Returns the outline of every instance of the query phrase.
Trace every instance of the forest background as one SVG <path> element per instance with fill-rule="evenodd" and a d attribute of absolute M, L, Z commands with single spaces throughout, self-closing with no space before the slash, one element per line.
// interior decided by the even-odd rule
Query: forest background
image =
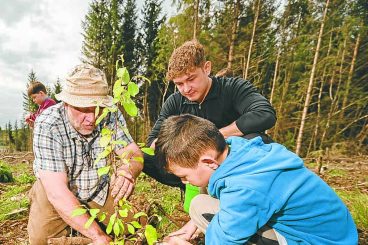
<path fill-rule="evenodd" d="M 323 154 L 327 148 L 337 148 L 351 154 L 367 152 L 368 132 L 368 54 L 367 43 L 368 3 L 364 0 L 348 1 L 344 0 L 322 1 L 294 0 L 277 2 L 268 0 L 251 0 L 219 1 L 197 0 L 173 1 L 179 13 L 167 19 L 162 10 L 162 1 L 146 0 L 142 9 L 138 10 L 134 0 L 93 0 L 90 5 L 89 10 L 82 24 L 83 30 L 82 62 L 88 63 L 104 70 L 110 86 L 115 78 L 115 64 L 120 54 L 124 54 L 125 64 L 132 75 L 140 74 L 150 79 L 151 83 L 140 81 L 141 92 L 137 102 L 140 109 L 140 117 L 130 120 L 129 126 L 132 134 L 137 141 L 143 142 L 158 116 L 161 107 L 167 97 L 175 91 L 174 85 L 165 79 L 165 75 L 169 57 L 173 50 L 185 41 L 196 38 L 205 46 L 207 57 L 213 64 L 213 75 L 224 76 L 239 76 L 251 81 L 265 97 L 269 99 L 276 110 L 278 119 L 275 127 L 268 131 L 275 141 L 282 143 L 302 156 Z M 31 150 L 31 132 L 24 122 L 8 122 L 0 132 L 0 143 L 3 149 Z M 25 92 L 23 97 L 25 114 L 37 108 L 27 97 Z M 52 96 L 62 89 L 59 79 L 49 91 Z M 37 80 L 37 70 L 29 73 L 27 86 Z"/>
<path fill-rule="evenodd" d="M 283 0 L 279 1 L 263 0 L 224 0 L 220 1 L 198 0 L 171 1 L 177 9 L 177 14 L 165 13 L 164 1 L 145 0 L 142 9 L 138 9 L 134 0 L 92 0 L 83 22 L 83 41 L 80 60 L 105 70 L 110 87 L 115 79 L 115 66 L 120 54 L 124 55 L 124 64 L 132 75 L 142 75 L 152 81 L 138 80 L 140 88 L 136 103 L 139 108 L 139 116 L 132 118 L 125 114 L 129 129 L 136 142 L 144 142 L 157 118 L 163 103 L 175 90 L 173 84 L 165 79 L 168 60 L 173 50 L 187 40 L 197 39 L 204 45 L 208 60 L 212 61 L 213 67 L 212 76 L 239 76 L 251 81 L 265 97 L 270 100 L 277 113 L 277 124 L 267 132 L 274 140 L 283 144 L 303 157 L 307 166 L 317 172 L 338 194 L 348 206 L 358 227 L 362 244 L 366 244 L 368 233 L 368 146 L 368 4 L 367 0 Z M 18 239 L 14 245 L 26 239 L 26 214 L 29 203 L 26 194 L 34 180 L 32 172 L 32 131 L 23 121 L 7 122 L 0 132 L 0 170 L 13 171 L 15 183 L 0 184 L 0 243 L 11 244 L 10 240 Z M 172 217 L 177 215 L 178 209 L 172 203 L 181 203 L 179 193 L 166 189 L 141 176 L 142 180 L 137 188 L 137 194 L 149 199 L 160 198 L 159 202 Z M 24 115 L 36 110 L 36 105 L 28 98 L 26 90 L 31 83 L 38 80 L 37 70 L 30 70 L 22 98 Z M 58 78 L 48 90 L 51 97 L 62 90 L 62 82 Z M 155 195 L 150 196 L 153 187 Z M 14 233 L 11 227 L 18 227 Z"/>

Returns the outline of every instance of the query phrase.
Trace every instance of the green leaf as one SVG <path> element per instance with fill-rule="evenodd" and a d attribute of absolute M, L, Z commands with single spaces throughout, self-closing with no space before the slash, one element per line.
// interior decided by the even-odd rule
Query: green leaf
<path fill-rule="evenodd" d="M 145 232 L 144 233 L 147 240 L 147 242 L 149 245 L 153 245 L 157 240 L 157 232 L 155 228 L 151 225 L 147 225 L 145 229 Z"/>
<path fill-rule="evenodd" d="M 122 69 L 122 73 L 120 77 L 122 78 L 123 85 L 124 84 L 128 84 L 130 81 L 130 76 L 128 71 L 126 67 L 122 67 L 124 68 L 120 68 Z"/>
<path fill-rule="evenodd" d="M 119 240 L 121 241 L 117 241 L 116 244 L 117 245 L 124 245 L 125 243 L 125 241 L 123 240 Z"/>
<path fill-rule="evenodd" d="M 98 218 L 99 220 L 99 222 L 103 222 L 106 218 L 106 213 L 104 212 L 102 213 L 100 213 Z"/>
<path fill-rule="evenodd" d="M 146 216 L 148 215 L 144 212 L 139 212 L 134 215 L 134 219 L 137 219 L 142 216 Z"/>
<path fill-rule="evenodd" d="M 109 234 L 111 233 L 113 225 L 113 221 L 112 223 L 111 220 L 110 220 L 106 229 L 106 233 Z"/>
<path fill-rule="evenodd" d="M 118 145 L 123 145 L 125 147 L 128 143 L 126 141 L 122 140 L 115 140 L 117 141 L 112 141 L 113 144 Z"/>
<path fill-rule="evenodd" d="M 110 143 L 111 139 L 111 135 L 104 135 L 106 136 L 102 136 L 99 142 L 99 144 L 101 147 L 105 147 Z"/>
<path fill-rule="evenodd" d="M 127 127 L 121 127 L 123 131 L 126 135 L 130 135 L 130 133 Z"/>
<path fill-rule="evenodd" d="M 133 225 L 129 224 L 127 224 L 127 228 L 129 233 L 131 234 L 135 234 L 135 227 L 134 229 Z"/>
<path fill-rule="evenodd" d="M 131 223 L 134 227 L 138 229 L 142 227 L 141 224 L 140 224 L 136 221 L 132 221 Z"/>
<path fill-rule="evenodd" d="M 117 112 L 118 108 L 114 106 L 115 107 L 107 107 L 107 109 L 110 110 L 108 111 L 112 113 Z"/>
<path fill-rule="evenodd" d="M 70 216 L 74 217 L 82 215 L 86 213 L 87 211 L 87 209 L 81 208 L 76 208 L 78 209 L 74 209 L 72 212 L 72 215 Z"/>
<path fill-rule="evenodd" d="M 107 116 L 109 111 L 108 112 L 107 108 L 104 108 L 103 112 L 102 113 L 98 119 L 96 120 L 95 125 L 97 125 Z"/>
<path fill-rule="evenodd" d="M 128 216 L 128 210 L 126 209 L 121 209 L 123 210 L 119 210 L 119 215 L 124 218 Z"/>
<path fill-rule="evenodd" d="M 97 215 L 100 211 L 100 209 L 89 209 L 89 211 L 90 215 L 96 217 Z"/>
<path fill-rule="evenodd" d="M 113 225 L 113 229 L 115 236 L 119 236 L 120 232 L 120 228 L 118 223 L 116 223 Z"/>
<path fill-rule="evenodd" d="M 139 88 L 137 84 L 133 82 L 129 82 L 128 85 L 128 90 L 129 94 L 133 97 L 137 95 L 139 92 Z"/>
<path fill-rule="evenodd" d="M 108 135 L 112 135 L 112 131 L 108 128 L 103 128 L 101 131 L 101 135 L 103 136 Z"/>
<path fill-rule="evenodd" d="M 145 153 L 149 155 L 154 155 L 154 149 L 149 147 L 145 147 L 140 149 Z"/>
<path fill-rule="evenodd" d="M 144 162 L 144 158 L 140 157 L 133 157 L 133 160 L 138 162 L 143 163 Z"/>
<path fill-rule="evenodd" d="M 95 109 L 95 118 L 99 115 L 100 109 L 100 108 L 98 105 Z"/>
<path fill-rule="evenodd" d="M 99 168 L 97 172 L 99 177 L 100 177 L 109 173 L 110 169 L 110 166 L 107 166 Z"/>
<path fill-rule="evenodd" d="M 128 115 L 132 116 L 133 117 L 137 115 L 138 113 L 138 109 L 135 104 L 134 102 L 123 102 L 122 104 L 124 108 Z"/>
<path fill-rule="evenodd" d="M 124 72 L 126 72 L 126 68 L 124 67 L 120 68 L 116 71 L 116 76 L 121 78 L 122 77 L 124 76 Z"/>
<path fill-rule="evenodd" d="M 90 227 L 93 222 L 95 218 L 95 216 L 91 216 L 88 220 L 84 225 L 84 228 L 87 229 Z"/>
<path fill-rule="evenodd" d="M 124 91 L 125 91 L 127 90 L 123 87 L 120 87 L 118 88 L 113 91 L 114 95 L 114 97 L 119 98 L 120 98 Z"/>
<path fill-rule="evenodd" d="M 120 228 L 120 232 L 123 233 L 124 233 L 125 230 L 124 225 L 121 220 L 122 219 L 118 219 L 117 222 L 119 224 Z"/>
<path fill-rule="evenodd" d="M 111 233 L 113 226 L 115 222 L 116 216 L 115 212 L 114 214 L 110 216 L 109 222 L 107 227 L 106 229 L 106 233 L 109 234 Z"/>
<path fill-rule="evenodd" d="M 114 223 L 116 219 L 116 213 L 114 213 L 114 214 L 110 216 L 110 218 L 109 222 L 110 222 Z"/>
<path fill-rule="evenodd" d="M 106 147 L 108 148 L 104 148 L 106 149 L 98 155 L 96 161 L 95 159 L 95 164 L 97 163 L 102 159 L 106 157 L 111 153 L 112 149 L 111 147 Z"/>

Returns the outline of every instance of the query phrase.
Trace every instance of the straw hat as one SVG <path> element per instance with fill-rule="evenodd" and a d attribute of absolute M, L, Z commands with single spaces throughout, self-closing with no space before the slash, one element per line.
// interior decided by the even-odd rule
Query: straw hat
<path fill-rule="evenodd" d="M 101 70 L 87 64 L 83 64 L 75 67 L 71 73 L 66 79 L 65 87 L 63 89 L 60 93 L 55 95 L 56 99 L 76 107 L 90 107 L 95 106 L 98 104 L 101 106 L 112 106 L 112 97 L 108 95 L 108 86 L 105 75 Z"/>

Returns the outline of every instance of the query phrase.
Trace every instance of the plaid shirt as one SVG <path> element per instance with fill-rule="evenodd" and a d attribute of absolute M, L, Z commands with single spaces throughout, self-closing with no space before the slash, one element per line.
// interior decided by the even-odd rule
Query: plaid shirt
<path fill-rule="evenodd" d="M 95 158 L 105 149 L 98 144 L 101 137 L 100 131 L 106 124 L 111 130 L 115 125 L 115 119 L 114 115 L 107 116 L 95 129 L 88 139 L 79 134 L 72 126 L 67 118 L 65 108 L 63 102 L 47 109 L 37 118 L 34 133 L 33 147 L 35 156 L 34 165 L 34 173 L 38 178 L 38 169 L 56 172 L 67 172 L 69 188 L 80 201 L 85 203 L 91 201 L 95 202 L 102 206 L 104 205 L 108 193 L 109 185 L 109 175 L 104 175 L 99 178 L 97 172 L 100 167 L 106 166 L 106 159 L 102 159 L 98 163 L 94 164 Z M 129 144 L 133 142 L 132 137 L 118 127 L 116 135 L 116 140 L 124 140 Z M 126 126 L 126 122 L 119 111 L 118 120 L 120 125 Z"/>

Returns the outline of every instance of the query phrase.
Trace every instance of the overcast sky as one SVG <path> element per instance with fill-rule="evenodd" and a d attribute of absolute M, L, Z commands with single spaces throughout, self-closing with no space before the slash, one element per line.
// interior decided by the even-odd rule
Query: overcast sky
<path fill-rule="evenodd" d="M 38 79 L 46 85 L 53 86 L 59 76 L 62 81 L 65 77 L 74 66 L 80 63 L 81 54 L 82 36 L 81 22 L 86 14 L 91 0 L 62 0 L 58 1 L 50 0 L 0 0 L 0 125 L 3 129 L 9 120 L 13 124 L 15 120 L 23 120 L 22 93 L 26 91 L 27 77 L 31 70 L 33 69 Z M 138 5 L 141 6 L 144 0 L 138 0 Z"/>

